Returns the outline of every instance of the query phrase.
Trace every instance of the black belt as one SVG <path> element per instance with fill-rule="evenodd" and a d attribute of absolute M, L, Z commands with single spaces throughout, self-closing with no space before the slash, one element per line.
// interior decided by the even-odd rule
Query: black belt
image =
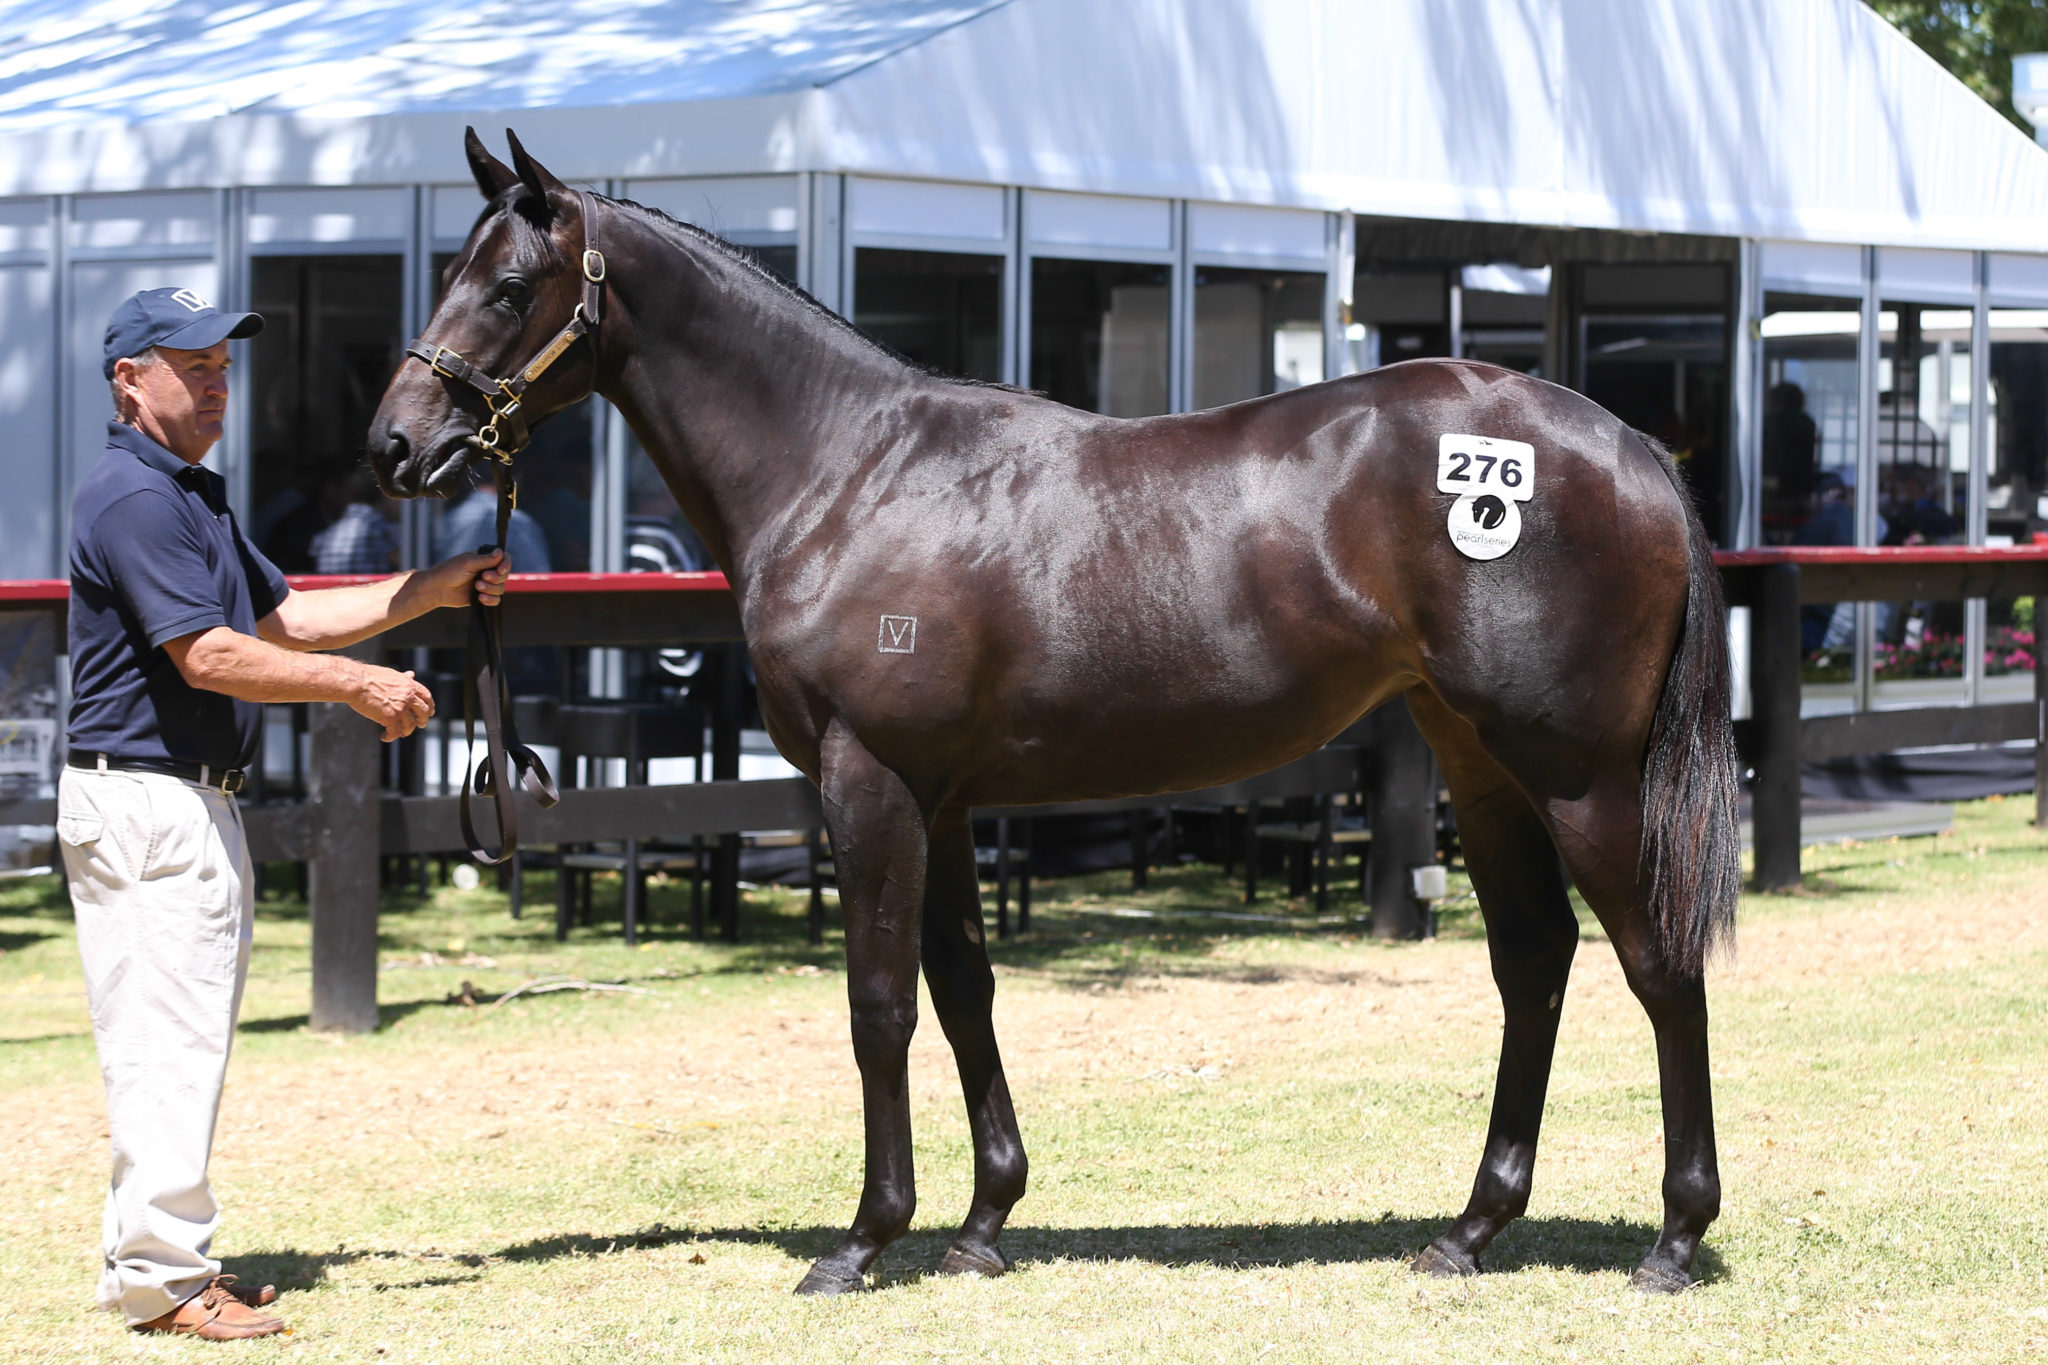
<path fill-rule="evenodd" d="M 169 759 L 117 758 L 101 753 L 72 752 L 67 757 L 67 766 L 86 771 L 129 771 L 154 773 L 172 776 L 231 795 L 240 792 L 246 786 L 247 774 L 243 769 L 220 769 L 204 764 L 183 762 Z"/>

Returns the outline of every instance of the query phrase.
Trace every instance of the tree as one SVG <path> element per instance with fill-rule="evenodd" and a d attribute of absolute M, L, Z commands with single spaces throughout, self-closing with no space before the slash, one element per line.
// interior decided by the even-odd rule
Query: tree
<path fill-rule="evenodd" d="M 2032 135 L 2032 126 L 2016 112 L 2011 101 L 2011 64 L 2013 55 L 2048 51 L 2048 5 L 2039 0 L 1864 0 L 1870 7 L 2019 127 Z"/>

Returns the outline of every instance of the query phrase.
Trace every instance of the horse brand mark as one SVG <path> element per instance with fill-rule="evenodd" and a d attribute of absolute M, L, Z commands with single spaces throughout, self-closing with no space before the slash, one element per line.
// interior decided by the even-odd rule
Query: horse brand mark
<path fill-rule="evenodd" d="M 1458 495 L 1448 517 L 1448 531 L 1453 544 L 1468 557 L 1486 562 L 1503 556 L 1517 544 L 1521 527 L 1519 504 L 1533 497 L 1535 481 L 1533 446 L 1525 443 L 1464 434 L 1445 434 L 1440 437 L 1437 490 Z"/>
<path fill-rule="evenodd" d="M 886 653 L 911 654 L 915 652 L 917 617 L 885 614 L 880 617 L 878 641 L 878 652 Z"/>

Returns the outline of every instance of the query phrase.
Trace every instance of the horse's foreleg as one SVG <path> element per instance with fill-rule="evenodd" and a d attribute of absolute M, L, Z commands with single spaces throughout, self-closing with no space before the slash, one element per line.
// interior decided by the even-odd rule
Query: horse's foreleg
<path fill-rule="evenodd" d="M 850 733 L 835 724 L 827 732 L 821 754 L 823 808 L 832 839 L 846 933 L 851 1034 L 863 1089 L 865 1133 L 865 1181 L 855 1221 L 836 1247 L 812 1267 L 797 1288 L 798 1293 L 842 1293 L 865 1288 L 864 1276 L 882 1249 L 906 1231 L 916 1206 L 907 1081 L 907 1052 L 916 1024 L 919 923 L 926 872 L 927 825 L 917 802 L 900 777 L 875 760 Z"/>
<path fill-rule="evenodd" d="M 1655 1033 L 1660 1077 L 1665 1165 L 1663 1182 L 1664 1222 L 1659 1238 L 1633 1275 L 1632 1284 L 1645 1292 L 1678 1292 L 1696 1283 L 1690 1271 L 1701 1237 L 1719 1213 L 1720 1193 L 1709 1074 L 1708 1017 L 1703 979 L 1672 969 L 1658 951 L 1650 910 L 1637 864 L 1640 828 L 1632 783 L 1626 797 L 1602 800 L 1599 795 L 1552 810 L 1560 848 L 1581 891 L 1609 934 L 1629 985 L 1650 1018 Z"/>
<path fill-rule="evenodd" d="M 1418 1272 L 1443 1276 L 1477 1273 L 1479 1255 L 1507 1224 L 1525 1211 L 1532 1186 L 1534 1162 L 1566 983 L 1579 934 L 1550 835 L 1530 801 L 1479 745 L 1472 728 L 1419 688 L 1410 693 L 1411 709 L 1437 753 L 1456 808 L 1461 843 L 1486 926 L 1492 969 L 1504 1008 L 1501 1056 L 1484 1154 L 1465 1211 L 1413 1263 Z"/>
<path fill-rule="evenodd" d="M 932 829 L 923 928 L 924 970 L 935 1012 L 952 1047 L 963 1088 L 975 1153 L 974 1194 L 967 1218 L 940 1266 L 940 1273 L 1000 1275 L 1009 1265 L 996 1243 L 1009 1212 L 1026 1188 L 1027 1162 L 1001 1063 L 992 1022 L 994 983 L 987 953 L 971 829 L 964 809 L 941 812 Z"/>

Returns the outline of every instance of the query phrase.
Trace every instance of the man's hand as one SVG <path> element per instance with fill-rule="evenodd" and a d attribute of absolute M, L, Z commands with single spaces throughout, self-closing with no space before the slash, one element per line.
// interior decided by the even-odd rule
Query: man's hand
<path fill-rule="evenodd" d="M 488 607 L 500 603 L 510 569 L 504 550 L 497 550 L 487 554 L 458 555 L 415 574 L 415 581 L 419 599 L 435 607 L 465 607 L 472 600 L 472 591 Z"/>
<path fill-rule="evenodd" d="M 421 727 L 434 713 L 433 697 L 426 687 L 416 681 L 411 671 L 399 672 L 379 666 L 366 665 L 356 695 L 348 701 L 353 710 L 383 727 L 383 738 L 387 743 L 406 737 Z"/>

